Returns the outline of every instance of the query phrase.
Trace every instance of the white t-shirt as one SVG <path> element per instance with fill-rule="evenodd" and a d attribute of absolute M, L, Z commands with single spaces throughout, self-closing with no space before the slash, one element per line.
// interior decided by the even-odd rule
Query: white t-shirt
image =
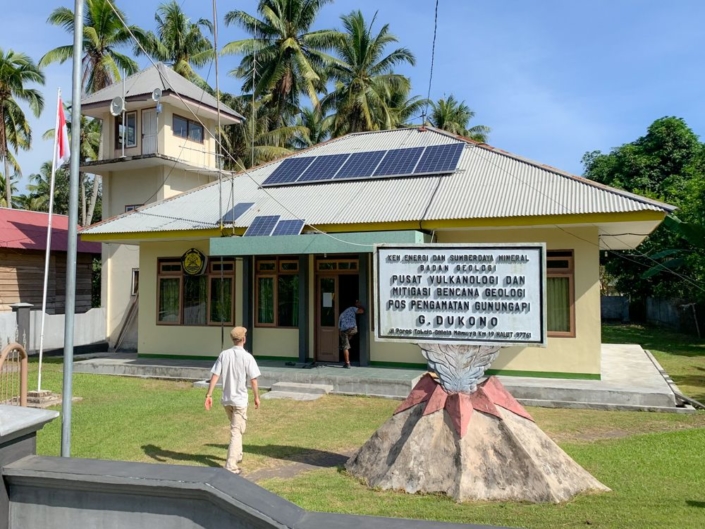
<path fill-rule="evenodd" d="M 217 375 L 221 378 L 223 389 L 221 404 L 239 407 L 247 407 L 248 402 L 247 383 L 247 379 L 255 379 L 259 377 L 261 373 L 253 356 L 243 348 L 239 346 L 235 346 L 230 349 L 225 350 L 221 352 L 210 373 Z"/>

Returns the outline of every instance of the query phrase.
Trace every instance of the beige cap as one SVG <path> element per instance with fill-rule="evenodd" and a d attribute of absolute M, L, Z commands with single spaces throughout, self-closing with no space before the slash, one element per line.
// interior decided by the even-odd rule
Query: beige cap
<path fill-rule="evenodd" d="M 232 329 L 230 333 L 231 338 L 235 342 L 240 342 L 244 340 L 246 336 L 247 331 L 246 327 L 238 326 Z"/>

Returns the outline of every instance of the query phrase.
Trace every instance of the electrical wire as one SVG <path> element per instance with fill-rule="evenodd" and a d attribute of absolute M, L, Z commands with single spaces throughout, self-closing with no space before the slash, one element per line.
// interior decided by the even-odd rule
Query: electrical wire
<path fill-rule="evenodd" d="M 428 87 L 427 96 L 425 104 L 424 111 L 422 114 L 422 125 L 425 125 L 427 115 L 428 107 L 431 95 L 432 84 L 434 67 L 435 59 L 435 53 L 437 33 L 438 21 L 438 14 L 439 0 L 436 0 L 435 5 L 434 28 L 432 43 L 431 61 Z"/>
<path fill-rule="evenodd" d="M 178 91 L 171 87 L 171 89 L 181 102 L 194 117 L 197 122 L 201 124 L 204 130 L 214 139 L 216 143 L 228 156 L 234 163 L 242 168 L 241 174 L 247 177 L 259 187 L 259 183 L 247 170 L 241 161 L 237 160 L 224 147 L 220 141 L 204 124 L 188 103 L 184 99 Z M 317 233 L 327 236 L 339 242 L 354 246 L 365 247 L 371 247 L 374 245 L 354 243 L 337 238 L 325 232 L 306 222 L 273 196 L 266 189 L 262 188 L 263 192 L 283 209 L 296 219 L 301 221 L 307 226 Z M 146 52 L 146 51 L 127 24 L 115 6 L 112 0 L 107 0 L 107 2 L 123 26 L 130 35 L 139 48 L 143 51 L 152 65 L 156 67 L 156 63 Z M 169 82 L 163 77 L 162 73 L 157 70 L 165 85 Z M 136 214 L 144 214 L 146 213 L 138 209 Z M 236 178 L 234 174 L 231 178 Z"/>

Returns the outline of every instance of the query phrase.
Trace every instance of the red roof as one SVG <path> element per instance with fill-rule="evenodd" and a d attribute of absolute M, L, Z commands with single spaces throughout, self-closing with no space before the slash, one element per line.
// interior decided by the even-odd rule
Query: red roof
<path fill-rule="evenodd" d="M 33 250 L 46 250 L 46 245 L 48 218 L 48 213 L 4 208 L 0 208 L 0 249 L 5 248 Z M 52 215 L 52 228 L 51 251 L 66 251 L 68 242 L 68 216 L 62 215 Z M 78 253 L 84 253 L 97 254 L 101 253 L 101 243 L 85 242 L 78 239 Z"/>

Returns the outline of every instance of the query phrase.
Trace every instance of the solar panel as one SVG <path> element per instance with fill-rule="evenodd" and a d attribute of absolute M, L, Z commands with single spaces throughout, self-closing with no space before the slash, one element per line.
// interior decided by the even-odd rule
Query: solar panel
<path fill-rule="evenodd" d="M 463 143 L 454 143 L 450 144 L 427 147 L 414 171 L 414 174 L 452 172 L 456 170 L 461 155 L 464 147 Z"/>
<path fill-rule="evenodd" d="M 294 220 L 281 220 L 277 225 L 271 236 L 300 235 L 304 225 L 304 221 L 296 219 Z"/>
<path fill-rule="evenodd" d="M 254 205 L 254 203 L 238 203 L 225 214 L 222 219 L 223 222 L 231 223 L 235 221 Z"/>
<path fill-rule="evenodd" d="M 281 162 L 281 163 L 263 183 L 262 185 L 268 185 L 290 183 L 296 181 L 316 157 L 303 157 L 299 158 L 289 158 Z"/>
<path fill-rule="evenodd" d="M 382 160 L 374 174 L 375 177 L 380 176 L 384 176 L 405 175 L 412 174 L 415 167 L 425 148 L 422 147 L 389 150 L 383 160 Z"/>
<path fill-rule="evenodd" d="M 271 235 L 280 217 L 278 214 L 273 216 L 259 216 L 254 219 L 243 236 L 267 236 Z"/>
<path fill-rule="evenodd" d="M 318 156 L 315 160 L 305 171 L 297 181 L 297 182 L 330 180 L 343 165 L 350 155 L 348 154 L 335 154 L 337 155 Z"/>
<path fill-rule="evenodd" d="M 361 152 L 352 154 L 340 170 L 335 176 L 335 180 L 350 178 L 356 178 L 369 177 L 374 173 L 375 169 L 384 156 L 387 151 L 373 151 L 371 152 Z"/>

